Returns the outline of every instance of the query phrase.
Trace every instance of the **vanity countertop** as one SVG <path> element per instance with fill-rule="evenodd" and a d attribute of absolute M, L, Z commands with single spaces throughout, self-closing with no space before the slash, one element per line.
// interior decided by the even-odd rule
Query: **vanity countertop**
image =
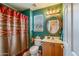
<path fill-rule="evenodd" d="M 42 42 L 46 42 L 55 43 L 59 43 L 63 44 L 63 41 L 59 39 L 43 39 Z"/>

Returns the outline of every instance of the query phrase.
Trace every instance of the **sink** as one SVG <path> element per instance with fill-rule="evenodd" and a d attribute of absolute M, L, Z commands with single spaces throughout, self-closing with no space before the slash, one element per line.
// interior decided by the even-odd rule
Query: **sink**
<path fill-rule="evenodd" d="M 63 43 L 63 41 L 56 37 L 53 39 L 43 39 L 42 42 L 47 42 L 58 43 Z"/>
<path fill-rule="evenodd" d="M 52 39 L 44 39 L 41 41 L 48 42 L 54 42 L 56 40 Z"/>

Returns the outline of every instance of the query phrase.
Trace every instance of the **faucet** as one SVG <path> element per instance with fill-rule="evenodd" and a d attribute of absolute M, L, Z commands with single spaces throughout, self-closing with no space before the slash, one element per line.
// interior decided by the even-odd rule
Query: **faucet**
<path fill-rule="evenodd" d="M 52 36 L 52 39 L 54 39 L 54 36 Z"/>

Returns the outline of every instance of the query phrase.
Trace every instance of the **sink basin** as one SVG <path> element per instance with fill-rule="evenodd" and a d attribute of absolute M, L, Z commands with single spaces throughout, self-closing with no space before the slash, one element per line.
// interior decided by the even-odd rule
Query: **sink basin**
<path fill-rule="evenodd" d="M 42 42 L 47 42 L 58 43 L 63 43 L 63 41 L 59 39 L 43 39 Z"/>
<path fill-rule="evenodd" d="M 54 42 L 56 40 L 52 39 L 44 39 L 41 41 L 48 42 Z"/>

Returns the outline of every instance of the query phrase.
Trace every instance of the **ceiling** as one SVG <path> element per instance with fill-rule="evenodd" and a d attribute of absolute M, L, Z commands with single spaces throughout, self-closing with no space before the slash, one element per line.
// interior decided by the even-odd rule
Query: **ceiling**
<path fill-rule="evenodd" d="M 21 11 L 28 9 L 35 10 L 46 7 L 57 4 L 58 3 L 4 3 L 4 5 L 6 5 L 16 10 Z"/>

